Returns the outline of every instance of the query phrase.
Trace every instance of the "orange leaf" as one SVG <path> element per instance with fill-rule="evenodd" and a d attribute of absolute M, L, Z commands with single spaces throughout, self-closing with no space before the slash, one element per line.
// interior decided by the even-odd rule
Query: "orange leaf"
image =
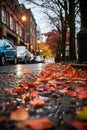
<path fill-rule="evenodd" d="M 42 99 L 38 98 L 34 98 L 34 99 L 30 101 L 30 105 L 31 104 L 35 106 L 41 106 L 45 104 L 45 103 Z"/>
<path fill-rule="evenodd" d="M 75 97 L 76 96 L 76 92 L 74 92 L 70 90 L 68 90 L 67 94 L 68 96 L 72 96 Z"/>
<path fill-rule="evenodd" d="M 87 99 L 87 92 L 81 92 L 83 93 L 79 93 L 78 96 L 79 99 Z"/>
<path fill-rule="evenodd" d="M 10 94 L 13 94 L 14 92 L 14 90 L 13 92 L 14 88 L 5 88 L 5 91 Z"/>
<path fill-rule="evenodd" d="M 82 122 L 78 121 L 70 121 L 71 123 L 76 129 L 81 130 L 86 130 L 87 126 L 87 123 Z"/>
<path fill-rule="evenodd" d="M 76 88 L 76 91 L 78 95 L 77 95 L 79 99 L 87 99 L 87 89 L 86 89 L 83 87 L 80 87 Z"/>
<path fill-rule="evenodd" d="M 76 90 L 77 93 L 82 92 L 84 88 L 82 87 L 77 87 Z"/>
<path fill-rule="evenodd" d="M 36 97 L 37 95 L 38 97 L 38 91 L 32 90 L 30 90 L 30 96 Z"/>
<path fill-rule="evenodd" d="M 61 89 L 63 90 L 59 90 L 59 92 L 63 93 L 67 93 L 69 91 L 65 89 Z"/>
<path fill-rule="evenodd" d="M 55 91 L 55 88 L 51 86 L 47 87 L 44 87 L 44 91 L 46 91 L 50 92 Z"/>
<path fill-rule="evenodd" d="M 22 128 L 28 126 L 26 127 L 30 127 L 34 130 L 41 130 L 48 129 L 52 128 L 56 126 L 49 118 L 44 118 L 40 119 L 34 119 L 25 121 L 24 124 L 20 124 L 20 123 L 17 124 L 18 128 Z"/>
<path fill-rule="evenodd" d="M 87 70 L 85 71 L 84 71 L 83 75 L 86 76 L 87 76 Z"/>
<path fill-rule="evenodd" d="M 19 121 L 23 121 L 28 119 L 29 118 L 29 114 L 27 110 L 26 112 L 26 109 L 22 107 L 19 108 L 15 111 L 11 112 L 10 117 L 11 120 Z"/>
<path fill-rule="evenodd" d="M 23 88 L 19 87 L 16 87 L 14 90 L 14 92 L 19 94 L 23 94 Z"/>
<path fill-rule="evenodd" d="M 31 72 L 25 72 L 22 74 L 27 75 L 31 74 Z"/>

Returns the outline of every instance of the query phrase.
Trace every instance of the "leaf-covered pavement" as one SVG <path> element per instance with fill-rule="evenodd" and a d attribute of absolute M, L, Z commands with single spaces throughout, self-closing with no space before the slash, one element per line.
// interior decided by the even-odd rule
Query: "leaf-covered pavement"
<path fill-rule="evenodd" d="M 25 72 L 21 78 L 17 78 L 15 74 L 10 74 L 4 75 L 4 81 L 2 80 L 1 84 L 8 80 L 8 84 L 4 84 L 4 85 L 5 86 L 0 88 L 0 129 L 3 130 L 43 130 L 47 129 L 62 130 L 86 130 L 87 126 L 87 70 L 83 70 L 71 67 L 72 66 L 60 63 L 54 63 L 52 64 L 48 64 L 45 69 L 45 70 L 38 74 L 34 74 L 27 72 Z"/>

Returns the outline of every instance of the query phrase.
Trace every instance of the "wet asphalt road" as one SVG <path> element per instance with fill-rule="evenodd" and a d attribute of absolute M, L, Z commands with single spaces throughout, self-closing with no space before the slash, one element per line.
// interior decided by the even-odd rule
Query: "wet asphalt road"
<path fill-rule="evenodd" d="M 35 74 L 37 74 L 41 72 L 44 68 L 46 64 L 44 63 L 39 63 L 37 64 L 24 64 L 10 65 L 0 66 L 0 89 L 4 88 L 5 87 L 14 87 L 18 86 L 19 83 L 24 80 L 28 80 L 32 81 L 33 79 L 32 75 L 27 76 L 23 74 L 26 73 L 30 73 L 28 72 Z"/>
<path fill-rule="evenodd" d="M 44 69 L 45 63 L 38 63 L 36 64 L 24 64 L 10 65 L 0 66 L 0 74 L 4 74 L 13 73 L 14 74 L 15 72 L 16 75 L 20 74 L 21 75 L 25 72 L 39 73 L 40 72 Z"/>

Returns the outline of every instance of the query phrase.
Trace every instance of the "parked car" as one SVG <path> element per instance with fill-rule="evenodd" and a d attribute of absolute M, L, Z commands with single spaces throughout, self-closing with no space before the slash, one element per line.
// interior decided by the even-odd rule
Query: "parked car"
<path fill-rule="evenodd" d="M 35 59 L 35 57 L 33 53 L 30 53 L 30 63 L 34 63 Z"/>
<path fill-rule="evenodd" d="M 43 63 L 44 61 L 44 59 L 38 55 L 35 57 L 35 63 Z"/>
<path fill-rule="evenodd" d="M 20 62 L 28 63 L 29 61 L 30 55 L 28 49 L 27 50 L 26 46 L 16 46 L 17 52 L 17 61 Z"/>
<path fill-rule="evenodd" d="M 13 62 L 15 65 L 17 62 L 17 56 L 16 49 L 13 43 L 10 41 L 6 39 L 0 39 L 0 64 L 5 65 L 6 62 Z"/>

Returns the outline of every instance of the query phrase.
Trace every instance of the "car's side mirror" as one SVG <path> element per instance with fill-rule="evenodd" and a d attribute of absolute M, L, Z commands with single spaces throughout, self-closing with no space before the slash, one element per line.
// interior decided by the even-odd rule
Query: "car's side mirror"
<path fill-rule="evenodd" d="M 10 46 L 11 45 L 6 45 L 5 48 L 9 48 Z"/>

